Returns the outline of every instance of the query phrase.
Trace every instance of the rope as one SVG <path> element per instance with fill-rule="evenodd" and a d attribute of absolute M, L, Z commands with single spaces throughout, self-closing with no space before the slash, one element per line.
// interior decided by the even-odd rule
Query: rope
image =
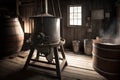
<path fill-rule="evenodd" d="M 52 0 L 53 11 L 53 15 L 56 16 L 54 5 L 54 1 Z"/>
<path fill-rule="evenodd" d="M 60 4 L 59 0 L 57 0 L 58 4 L 59 14 L 60 12 L 60 18 L 62 18 L 62 12 L 61 14 Z"/>

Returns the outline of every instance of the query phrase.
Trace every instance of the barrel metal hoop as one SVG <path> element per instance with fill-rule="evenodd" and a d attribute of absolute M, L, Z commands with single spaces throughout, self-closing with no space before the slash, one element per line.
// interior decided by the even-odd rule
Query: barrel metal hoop
<path fill-rule="evenodd" d="M 93 53 L 93 56 L 99 58 L 103 60 L 108 61 L 120 62 L 120 59 L 113 59 L 105 58 L 98 56 Z"/>
<path fill-rule="evenodd" d="M 120 75 L 120 73 L 116 73 L 106 72 L 98 68 L 93 65 L 94 69 L 95 69 L 103 73 L 111 75 Z"/>
<path fill-rule="evenodd" d="M 119 49 L 108 49 L 99 47 L 93 44 L 93 47 L 97 47 L 96 48 L 108 51 L 120 51 Z"/>

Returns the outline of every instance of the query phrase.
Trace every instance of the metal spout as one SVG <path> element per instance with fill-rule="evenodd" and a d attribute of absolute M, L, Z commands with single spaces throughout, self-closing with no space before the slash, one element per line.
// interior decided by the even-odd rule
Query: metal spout
<path fill-rule="evenodd" d="M 42 0 L 42 5 L 43 3 L 42 8 L 43 6 L 42 10 L 43 15 L 44 14 L 48 14 L 48 1 L 46 0 Z"/>

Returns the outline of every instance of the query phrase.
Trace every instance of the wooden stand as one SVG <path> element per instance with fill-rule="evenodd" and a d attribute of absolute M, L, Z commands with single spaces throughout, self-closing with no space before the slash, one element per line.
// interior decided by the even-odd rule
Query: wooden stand
<path fill-rule="evenodd" d="M 38 67 L 39 68 L 46 69 L 54 71 L 56 71 L 57 77 L 59 80 L 61 80 L 61 72 L 66 65 L 67 67 L 67 61 L 65 56 L 64 51 L 63 43 L 61 42 L 57 44 L 52 44 L 38 45 L 40 44 L 36 45 L 32 45 L 30 51 L 30 52 L 27 59 L 23 69 L 27 69 L 28 66 Z M 55 63 L 50 63 L 46 61 L 43 61 L 39 60 L 39 56 L 42 56 L 38 54 L 40 53 L 38 52 L 35 59 L 32 59 L 33 54 L 36 48 L 37 51 L 40 51 L 38 49 L 46 46 L 50 47 L 54 49 L 54 55 Z M 47 64 L 53 65 L 57 68 L 53 68 L 45 66 L 37 65 L 30 63 L 30 61 L 42 63 Z M 62 58 L 59 57 L 58 52 L 58 47 L 60 47 L 60 51 L 62 56 Z M 60 61 L 58 60 L 62 60 L 61 64 L 60 65 Z"/>

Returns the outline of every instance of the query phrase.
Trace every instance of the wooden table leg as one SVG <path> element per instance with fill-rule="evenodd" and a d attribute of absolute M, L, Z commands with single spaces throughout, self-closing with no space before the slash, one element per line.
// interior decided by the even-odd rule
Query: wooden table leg
<path fill-rule="evenodd" d="M 23 68 L 23 69 L 27 69 L 29 63 L 31 58 L 32 58 L 35 48 L 33 46 L 30 50 L 30 52 L 27 59 L 25 64 Z"/>
<path fill-rule="evenodd" d="M 56 47 L 54 47 L 54 53 L 56 66 L 56 70 L 58 79 L 61 80 L 61 75 L 60 66 L 58 54 L 58 48 Z"/>
<path fill-rule="evenodd" d="M 66 59 L 65 53 L 63 45 L 60 45 L 60 48 L 63 59 L 67 60 Z M 66 60 L 65 66 L 67 66 L 68 65 Z"/>
<path fill-rule="evenodd" d="M 37 50 L 36 58 L 34 59 L 39 60 L 39 56 L 40 52 Z"/>
<path fill-rule="evenodd" d="M 56 66 L 56 69 L 53 70 L 56 70 L 57 77 L 58 79 L 61 80 L 61 72 L 64 66 L 66 66 L 67 65 L 66 57 L 65 57 L 64 48 L 63 45 L 51 46 L 52 48 L 54 48 L 55 66 Z M 32 56 L 33 56 L 34 50 L 37 48 L 34 46 L 31 47 L 29 55 L 28 56 L 27 60 L 27 59 L 23 69 L 27 69 L 28 66 L 32 66 L 30 65 L 30 60 L 32 60 Z M 60 64 L 60 61 L 59 60 L 60 60 L 60 58 L 59 58 L 59 54 L 58 54 L 58 47 L 60 46 L 61 54 L 62 54 L 63 59 L 61 59 L 62 60 L 64 61 Z M 35 59 L 38 59 L 39 58 L 39 50 L 37 50 L 36 58 Z M 49 70 L 52 70 L 52 69 L 49 68 Z M 46 67 L 44 67 L 46 69 Z M 39 62 L 40 62 L 40 61 Z M 51 64 L 52 65 L 52 64 Z M 37 66 L 36 66 L 37 67 Z M 47 68 L 48 69 L 48 68 Z"/>

